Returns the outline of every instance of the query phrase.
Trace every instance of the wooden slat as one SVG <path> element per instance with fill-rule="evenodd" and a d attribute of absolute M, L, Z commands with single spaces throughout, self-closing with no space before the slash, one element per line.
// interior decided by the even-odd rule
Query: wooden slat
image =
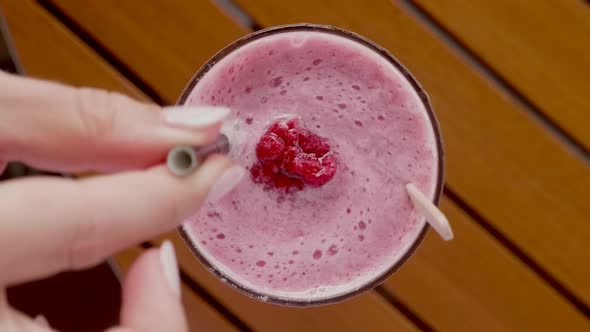
<path fill-rule="evenodd" d="M 88 85 L 125 93 L 140 99 L 146 100 L 145 95 L 93 52 L 82 44 L 58 22 L 35 4 L 30 1 L 12 0 L 0 0 L 0 5 L 5 15 L 20 58 L 28 75 L 60 81 L 77 86 Z"/>
<path fill-rule="evenodd" d="M 182 285 L 182 295 L 184 307 L 187 314 L 187 319 L 190 331 L 226 332 L 238 332 L 237 328 L 225 319 L 205 301 L 191 290 L 184 282 Z M 138 247 L 133 247 L 115 256 L 116 261 L 118 265 L 124 273 L 128 270 L 132 263 L 144 250 Z"/>
<path fill-rule="evenodd" d="M 564 1 L 541 1 L 517 0 L 471 1 L 453 0 L 449 1 L 427 0 L 415 0 L 415 2 L 501 76 L 559 125 L 590 149 L 590 95 L 588 91 L 590 83 L 590 22 L 590 7 L 583 1 L 568 0 Z"/>
<path fill-rule="evenodd" d="M 186 83 L 197 69 L 218 50 L 243 34 L 245 30 L 231 21 L 208 1 L 190 1 L 174 0 L 153 2 L 108 0 L 104 1 L 79 1 L 75 0 L 63 1 L 51 1 L 80 23 L 103 45 L 113 54 L 126 63 L 131 69 L 151 86 L 170 104 L 176 101 Z"/>
<path fill-rule="evenodd" d="M 394 1 L 376 0 L 365 6 L 354 0 L 300 0 L 295 2 L 264 0 L 236 0 L 264 26 L 293 22 L 309 21 L 335 25 L 355 31 L 368 37 L 389 49 L 416 75 L 430 95 L 442 126 L 447 154 L 447 186 L 483 216 L 492 225 L 588 305 L 590 305 L 590 253 L 586 246 L 590 241 L 590 204 L 586 203 L 590 192 L 590 169 L 507 96 L 498 91 L 489 80 L 455 54 L 452 48 L 436 37 Z"/>
<path fill-rule="evenodd" d="M 341 332 L 354 331 L 364 332 L 393 331 L 419 331 L 405 317 L 374 292 L 370 292 L 348 301 L 333 305 L 319 307 L 300 309 L 289 308 L 255 301 L 241 294 L 222 283 L 206 270 L 196 259 L 180 237 L 176 234 L 171 234 L 165 237 L 171 239 L 175 246 L 181 268 L 209 291 L 222 303 L 256 331 L 282 332 L 321 331 L 337 331 Z M 157 240 L 156 245 L 162 242 Z"/>
<path fill-rule="evenodd" d="M 146 96 L 77 39 L 43 10 L 32 2 L 19 0 L 0 0 L 0 6 L 7 17 L 8 23 L 19 54 L 26 70 L 29 75 L 61 81 L 68 84 L 99 87 L 128 94 L 143 100 L 147 100 Z M 211 331 L 230 332 L 238 330 L 196 294 L 183 284 L 183 299 L 191 331 Z M 117 260 L 125 270 L 129 263 L 138 253 L 140 249 L 136 248 L 124 252 L 117 256 Z"/>
<path fill-rule="evenodd" d="M 563 329 L 565 331 L 590 331 L 590 322 L 581 315 L 562 297 L 487 233 L 477 226 L 473 220 L 447 198 L 442 200 L 442 208 L 453 223 L 455 238 L 452 242 L 444 242 L 433 231 L 429 234 L 413 258 L 396 274 L 383 285 L 398 297 L 431 325 L 443 331 L 554 331 Z"/>

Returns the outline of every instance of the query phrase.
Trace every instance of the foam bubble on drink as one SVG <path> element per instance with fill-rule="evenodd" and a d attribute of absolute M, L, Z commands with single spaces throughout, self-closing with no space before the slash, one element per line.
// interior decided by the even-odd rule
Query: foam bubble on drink
<path fill-rule="evenodd" d="M 243 181 L 233 192 L 213 204 L 207 201 L 200 212 L 188 220 L 184 227 L 200 253 L 229 279 L 266 296 L 303 300 L 333 297 L 360 288 L 389 269 L 401 258 L 418 236 L 425 222 L 417 218 L 404 186 L 411 182 L 430 197 L 434 196 L 438 168 L 433 129 L 419 97 L 400 72 L 373 51 L 351 40 L 322 32 L 289 32 L 269 36 L 249 43 L 228 55 L 212 67 L 190 94 L 188 103 L 198 105 L 225 105 L 234 111 L 223 129 L 233 143 L 229 156 L 237 163 L 249 168 L 256 160 L 255 145 L 275 119 L 287 115 L 298 116 L 307 128 L 328 139 L 338 162 L 338 169 L 333 179 L 323 186 L 289 193 L 266 188 L 250 180 Z"/>

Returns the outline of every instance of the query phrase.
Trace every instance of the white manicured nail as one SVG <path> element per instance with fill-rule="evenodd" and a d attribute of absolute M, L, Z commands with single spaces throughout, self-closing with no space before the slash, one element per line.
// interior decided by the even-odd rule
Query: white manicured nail
<path fill-rule="evenodd" d="M 49 322 L 47 320 L 43 315 L 37 315 L 33 320 L 35 324 L 36 324 L 40 327 L 45 328 L 50 328 Z"/>
<path fill-rule="evenodd" d="M 175 295 L 180 296 L 180 280 L 178 266 L 174 248 L 172 244 L 169 240 L 165 240 L 162 244 L 160 248 L 160 259 L 164 275 L 171 289 Z"/>
<path fill-rule="evenodd" d="M 167 124 L 174 127 L 194 128 L 196 129 L 209 127 L 220 123 L 230 114 L 231 110 L 227 107 L 205 106 L 171 106 L 167 107 L 164 107 L 161 113 L 162 120 Z"/>

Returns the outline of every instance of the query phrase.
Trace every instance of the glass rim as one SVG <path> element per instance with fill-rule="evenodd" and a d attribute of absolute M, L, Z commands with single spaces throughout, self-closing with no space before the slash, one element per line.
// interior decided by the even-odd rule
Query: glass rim
<path fill-rule="evenodd" d="M 182 92 L 176 105 L 183 105 L 187 100 L 196 85 L 209 71 L 216 63 L 244 45 L 262 38 L 282 33 L 298 31 L 311 31 L 331 34 L 357 42 L 380 55 L 397 69 L 411 85 L 421 101 L 427 113 L 434 135 L 438 158 L 437 179 L 433 200 L 434 204 L 438 205 L 444 186 L 445 168 L 445 156 L 442 137 L 438 120 L 431 105 L 429 97 L 421 85 L 405 66 L 404 66 L 388 51 L 374 42 L 356 33 L 332 26 L 307 23 L 295 23 L 297 24 L 278 25 L 250 33 L 224 47 L 206 62 L 193 76 Z M 314 299 L 302 299 L 277 296 L 258 291 L 235 280 L 225 274 L 203 255 L 191 239 L 183 225 L 178 227 L 178 232 L 193 254 L 207 270 L 218 279 L 232 288 L 252 298 L 273 304 L 296 307 L 302 307 L 317 306 L 336 303 L 352 298 L 376 287 L 401 268 L 415 252 L 423 241 L 429 228 L 429 224 L 425 220 L 424 225 L 417 236 L 401 257 L 386 270 L 360 287 L 329 297 Z"/>

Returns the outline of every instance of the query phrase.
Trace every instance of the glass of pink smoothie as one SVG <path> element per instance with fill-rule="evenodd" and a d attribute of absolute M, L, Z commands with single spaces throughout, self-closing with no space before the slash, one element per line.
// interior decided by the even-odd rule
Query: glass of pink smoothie
<path fill-rule="evenodd" d="M 423 218 L 417 215 L 405 189 L 406 183 L 413 183 L 436 204 L 441 194 L 444 175 L 444 153 L 438 124 L 426 93 L 408 70 L 383 48 L 354 33 L 328 26 L 299 24 L 271 28 L 248 35 L 220 51 L 199 70 L 182 93 L 178 104 L 228 106 L 233 112 L 221 130 L 231 141 L 229 157 L 249 170 L 249 176 L 230 194 L 216 201 L 206 201 L 201 210 L 180 226 L 180 233 L 199 261 L 223 282 L 253 298 L 282 305 L 301 306 L 330 304 L 350 298 L 376 286 L 402 266 L 418 247 L 429 227 Z"/>

